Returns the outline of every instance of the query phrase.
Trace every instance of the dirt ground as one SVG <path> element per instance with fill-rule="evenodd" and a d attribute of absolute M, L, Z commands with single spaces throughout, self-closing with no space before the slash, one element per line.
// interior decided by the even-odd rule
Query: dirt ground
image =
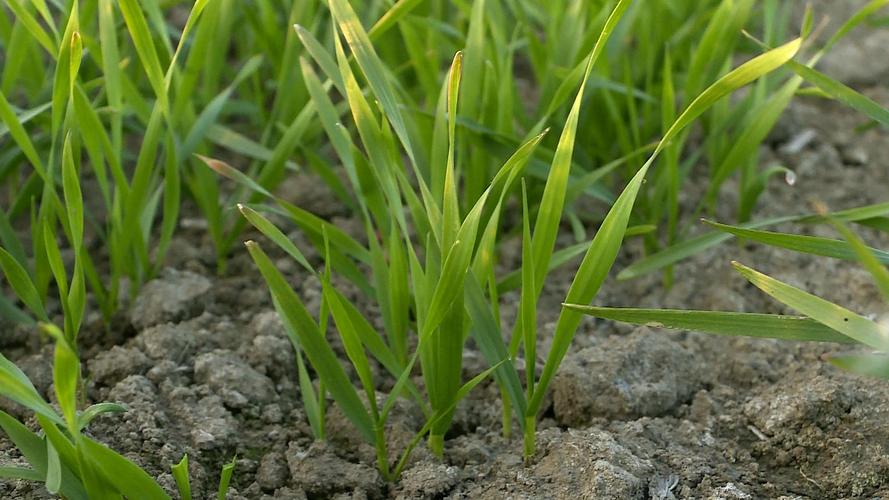
<path fill-rule="evenodd" d="M 501 438 L 499 394 L 494 384 L 484 383 L 459 405 L 443 462 L 419 448 L 399 483 L 386 484 L 375 471 L 374 454 L 333 406 L 328 427 L 330 442 L 314 443 L 298 394 L 294 355 L 260 277 L 244 251 L 236 251 L 226 277 L 215 276 L 212 250 L 200 230 L 183 230 L 171 249 L 169 267 L 142 290 L 134 306 L 118 317 L 109 336 L 94 317 L 81 339 L 89 401 L 115 401 L 127 405 L 127 413 L 98 417 L 88 432 L 151 471 L 172 494 L 176 488 L 169 468 L 188 452 L 195 498 L 214 496 L 220 465 L 238 455 L 230 498 L 448 498 L 721 499 L 886 498 L 889 488 L 889 384 L 846 374 L 821 361 L 836 346 L 711 337 L 587 319 L 552 385 L 551 398 L 539 428 L 537 454 L 529 465 L 522 462 L 520 439 Z M 746 244 L 726 243 L 676 266 L 676 286 L 664 290 L 659 274 L 627 282 L 607 281 L 595 303 L 604 305 L 778 312 L 782 309 L 732 271 L 729 261 L 734 259 L 875 318 L 887 312 L 867 273 L 853 264 Z M 793 187 L 774 181 L 761 200 L 759 216 L 805 212 L 813 198 L 838 209 L 885 201 L 889 192 L 889 137 L 883 130 L 853 131 L 865 119 L 837 104 L 809 98 L 797 100 L 763 150 L 764 159 L 792 167 L 799 179 Z M 5 355 L 21 366 L 44 395 L 51 397 L 51 350 L 34 332 L 5 326 L 0 345 Z M 547 337 L 571 278 L 571 266 L 550 276 L 540 305 L 541 337 Z M 289 184 L 298 202 L 347 226 L 352 222 L 332 206 L 311 180 L 300 176 Z M 320 284 L 283 257 L 277 264 L 309 304 L 318 304 Z M 422 423 L 414 408 L 396 408 L 390 431 L 393 447 L 402 446 Z M 48 498 L 41 484 L 4 481 L 0 486 L 1 498 Z M 620 269 L 642 255 L 638 241 L 626 244 L 615 269 Z M 486 368 L 479 353 L 469 350 L 464 364 L 467 378 Z M 0 463 L 21 460 L 9 441 L 0 436 Z M 518 239 L 506 243 L 500 260 L 510 267 L 520 252 Z M 829 235 L 825 228 L 799 225 L 780 228 Z M 22 419 L 28 415 L 5 400 L 0 407 Z M 873 90 L 871 96 L 889 105 L 888 92 Z M 874 245 L 888 243 L 875 234 L 864 233 Z M 515 297 L 506 296 L 506 317 Z M 726 197 L 725 214 L 735 206 Z"/>

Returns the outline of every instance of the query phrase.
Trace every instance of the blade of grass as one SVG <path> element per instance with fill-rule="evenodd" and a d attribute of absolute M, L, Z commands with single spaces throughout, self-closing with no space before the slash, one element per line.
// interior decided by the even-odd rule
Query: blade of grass
<path fill-rule="evenodd" d="M 534 385 L 536 358 L 537 328 L 536 304 L 538 295 L 538 290 L 535 279 L 531 241 L 530 220 L 531 216 L 528 205 L 527 187 L 523 179 L 522 188 L 523 223 L 522 242 L 522 262 L 521 271 L 522 277 L 519 313 L 520 334 L 524 341 L 524 352 L 526 376 L 526 388 L 529 400 L 534 391 Z"/>
<path fill-rule="evenodd" d="M 302 252 L 293 244 L 291 240 L 272 223 L 266 218 L 251 208 L 238 203 L 238 208 L 245 218 L 258 230 L 270 239 L 301 265 L 305 269 L 312 274 L 316 273 L 314 269 L 309 263 Z"/>
<path fill-rule="evenodd" d="M 41 297 L 27 272 L 15 258 L 2 248 L 0 248 L 0 265 L 10 285 L 20 299 L 25 305 L 39 320 L 48 321 L 48 317 L 43 305 Z"/>
<path fill-rule="evenodd" d="M 361 23 L 352 7 L 347 0 L 329 0 L 328 4 L 341 31 L 352 51 L 358 64 L 364 73 L 373 92 L 379 101 L 386 115 L 412 163 L 416 164 L 415 158 L 407 128 L 390 82 L 383 65 Z"/>
<path fill-rule="evenodd" d="M 44 481 L 45 475 L 40 473 L 36 470 L 24 467 L 8 466 L 0 467 L 0 478 L 17 480 L 16 479 L 22 480 L 39 481 Z"/>
<path fill-rule="evenodd" d="M 142 469 L 121 455 L 104 445 L 85 436 L 79 436 L 78 449 L 88 461 L 98 466 L 104 479 L 112 485 L 122 494 L 129 498 L 143 498 L 155 500 L 169 499 L 170 498 L 152 477 Z"/>
<path fill-rule="evenodd" d="M 0 117 L 6 125 L 11 136 L 18 146 L 22 151 L 40 177 L 44 182 L 48 178 L 44 164 L 37 152 L 37 151 L 28 134 L 25 130 L 4 94 L 0 91 Z"/>
<path fill-rule="evenodd" d="M 787 66 L 807 81 L 818 87 L 829 95 L 871 118 L 884 126 L 889 127 L 889 111 L 871 99 L 845 85 L 810 67 L 791 61 Z"/>
<path fill-rule="evenodd" d="M 732 262 L 735 269 L 754 285 L 780 302 L 821 323 L 861 343 L 876 349 L 886 349 L 889 345 L 889 339 L 884 331 L 874 322 L 849 310 L 756 271 L 737 262 Z"/>
<path fill-rule="evenodd" d="M 108 413 L 122 413 L 127 411 L 127 408 L 120 404 L 107 402 L 103 403 L 97 403 L 90 406 L 85 410 L 79 413 L 77 419 L 77 427 L 78 431 L 82 430 L 88 426 L 97 416 Z"/>
<path fill-rule="evenodd" d="M 325 271 L 322 281 L 322 291 L 330 308 L 330 313 L 334 320 L 346 354 L 357 374 L 369 402 L 371 419 L 376 423 L 378 416 L 375 387 L 369 361 L 357 331 L 359 327 L 352 323 L 353 318 L 340 300 L 340 296 L 333 292 L 330 281 L 331 265 L 328 261 L 325 266 Z M 325 239 L 328 248 L 330 243 Z"/>
<path fill-rule="evenodd" d="M 282 321 L 284 329 L 295 352 L 300 390 L 300 396 L 305 408 L 307 418 L 316 440 L 323 440 L 325 436 L 324 406 L 317 393 L 321 393 L 323 399 L 324 389 L 319 380 L 319 389 L 316 393 L 312 380 L 305 365 L 298 335 L 291 327 L 290 323 Z M 285 313 L 281 309 L 280 304 L 273 297 L 273 305 L 279 317 L 283 318 Z"/>
<path fill-rule="evenodd" d="M 77 429 L 77 387 L 81 380 L 80 371 L 80 363 L 77 355 L 63 332 L 53 325 L 48 323 L 43 323 L 39 325 L 42 331 L 52 337 L 55 342 L 53 372 L 54 389 L 58 403 L 69 429 Z"/>
<path fill-rule="evenodd" d="M 0 411 L 0 426 L 6 435 L 32 467 L 32 469 L 38 476 L 37 480 L 42 481 L 46 474 L 47 462 L 46 447 L 43 439 L 23 424 L 4 411 Z"/>
<path fill-rule="evenodd" d="M 499 366 L 494 375 L 500 385 L 506 388 L 517 415 L 524 415 L 527 403 L 518 373 L 513 363 L 509 362 L 509 354 L 503 341 L 498 323 L 492 312 L 481 286 L 471 273 L 467 278 L 464 292 L 467 311 L 472 323 L 470 331 L 476 343 L 489 365 L 494 366 Z M 520 419 L 519 425 L 524 429 L 524 420 Z"/>
<path fill-rule="evenodd" d="M 286 315 L 281 319 L 290 324 L 290 328 L 299 335 L 300 345 L 328 390 L 340 406 L 344 413 L 369 443 L 375 443 L 375 436 L 371 419 L 335 354 L 301 301 L 268 257 L 255 242 L 248 241 L 246 245 L 250 254 L 269 286 L 271 292 L 280 305 L 280 310 Z"/>
<path fill-rule="evenodd" d="M 58 42 L 53 40 L 53 38 L 41 27 L 39 23 L 30 11 L 23 5 L 21 0 L 11 0 L 6 3 L 15 15 L 17 20 L 22 23 L 31 35 L 51 56 L 56 57 L 57 53 Z"/>
<path fill-rule="evenodd" d="M 164 115 L 168 117 L 168 95 L 164 75 L 153 39 L 146 19 L 138 2 L 134 0 L 120 0 L 118 4 L 135 46 L 140 60 L 150 84 L 153 89 L 158 100 L 158 104 Z"/>
<path fill-rule="evenodd" d="M 226 500 L 227 494 L 236 463 L 236 457 L 234 457 L 231 462 L 226 463 L 221 469 L 219 485 L 217 491 L 217 500 Z"/>
<path fill-rule="evenodd" d="M 181 461 L 171 467 L 171 472 L 175 480 L 180 497 L 181 500 L 192 500 L 190 481 L 190 478 L 188 462 L 188 455 L 184 454 Z"/>
<path fill-rule="evenodd" d="M 52 145 L 50 157 L 52 157 L 52 152 L 55 148 L 55 141 L 59 134 L 69 98 L 74 81 L 72 77 L 73 68 L 72 62 L 75 58 L 78 62 L 80 55 L 74 53 L 74 37 L 79 38 L 79 11 L 77 3 L 73 3 L 68 18 L 65 30 L 57 52 L 57 62 L 54 72 L 51 101 L 52 105 L 51 113 L 52 117 L 51 125 Z"/>
<path fill-rule="evenodd" d="M 845 241 L 813 236 L 791 234 L 751 229 L 719 223 L 714 221 L 704 220 L 706 224 L 718 230 L 729 233 L 741 238 L 777 247 L 804 253 L 851 261 L 859 260 L 859 256 L 852 245 Z M 889 252 L 865 247 L 880 263 L 889 264 Z"/>
<path fill-rule="evenodd" d="M 56 423 L 64 424 L 63 420 L 58 416 L 51 406 L 44 401 L 25 374 L 15 365 L 0 353 L 0 390 L 0 394 L 26 407 Z"/>
<path fill-rule="evenodd" d="M 534 228 L 532 244 L 534 271 L 534 276 L 538 278 L 537 284 L 539 296 L 554 248 L 565 199 L 580 110 L 585 87 L 592 69 L 614 29 L 631 2 L 627 0 L 621 0 L 616 4 L 604 26 L 594 47 L 588 57 L 581 83 L 559 141 L 545 186 Z"/>
<path fill-rule="evenodd" d="M 848 226 L 839 220 L 828 216 L 828 220 L 831 224 L 843 237 L 854 252 L 857 259 L 872 276 L 880 291 L 883 296 L 884 300 L 889 301 L 889 271 L 885 267 L 887 263 L 881 256 L 881 251 L 866 246 L 859 236 L 852 231 Z"/>
<path fill-rule="evenodd" d="M 106 95 L 111 114 L 111 128 L 112 142 L 114 146 L 113 151 L 117 152 L 122 149 L 122 132 L 123 94 L 121 81 L 120 60 L 116 23 L 114 17 L 114 4 L 112 0 L 99 0 L 98 5 L 99 40 L 102 48 L 102 66 Z"/>
<path fill-rule="evenodd" d="M 741 336 L 799 341 L 854 343 L 854 340 L 816 321 L 806 317 L 767 314 L 712 311 L 624 308 L 585 306 L 573 304 L 565 304 L 566 308 L 574 310 L 590 316 L 657 328 L 692 331 L 725 336 Z"/>
<path fill-rule="evenodd" d="M 675 244 L 638 261 L 625 268 L 616 276 L 620 280 L 632 279 L 657 270 L 703 251 L 709 248 L 734 237 L 732 234 L 714 231 L 697 236 Z M 882 216 L 889 212 L 889 204 L 882 203 L 838 211 L 830 214 L 834 217 L 847 222 L 856 222 Z M 793 216 L 784 216 L 743 224 L 736 227 L 747 229 L 753 229 L 788 222 L 819 222 L 822 217 L 813 213 Z"/>

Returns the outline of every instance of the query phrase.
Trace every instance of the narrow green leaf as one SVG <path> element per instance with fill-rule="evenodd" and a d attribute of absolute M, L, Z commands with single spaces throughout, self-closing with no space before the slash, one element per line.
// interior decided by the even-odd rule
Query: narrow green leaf
<path fill-rule="evenodd" d="M 515 412 L 519 415 L 524 415 L 526 410 L 527 402 L 518 373 L 513 363 L 510 362 L 510 356 L 503 339 L 500 327 L 481 286 L 475 276 L 471 274 L 467 278 L 464 293 L 464 298 L 468 315 L 471 321 L 470 332 L 476 344 L 490 366 L 499 365 L 494 375 L 501 387 L 505 388 Z M 519 419 L 520 427 L 524 428 L 524 419 Z"/>
<path fill-rule="evenodd" d="M 0 91 L 0 118 L 6 125 L 11 136 L 40 177 L 44 182 L 47 178 L 47 174 L 43 162 L 40 157 L 28 134 L 3 93 Z"/>
<path fill-rule="evenodd" d="M 530 221 L 531 216 L 528 206 L 527 188 L 523 180 L 522 187 L 522 203 L 523 209 L 522 226 L 523 230 L 522 237 L 522 261 L 521 272 L 522 276 L 521 293 L 519 309 L 519 323 L 520 327 L 515 334 L 521 335 L 524 341 L 524 354 L 526 366 L 526 387 L 529 395 L 533 394 L 536 362 L 537 325 L 536 304 L 538 296 L 531 242 Z"/>
<path fill-rule="evenodd" d="M 793 78 L 784 84 L 778 91 L 755 107 L 750 112 L 751 116 L 727 153 L 713 170 L 707 195 L 709 204 L 714 204 L 720 186 L 738 169 L 745 160 L 750 158 L 757 150 L 789 104 L 802 82 L 801 78 Z"/>
<path fill-rule="evenodd" d="M 852 249 L 857 259 L 868 271 L 874 279 L 885 300 L 889 301 L 889 270 L 886 269 L 886 265 L 889 261 L 880 255 L 884 252 L 866 246 L 859 236 L 852 231 L 848 226 L 839 220 L 834 218 L 828 218 L 828 220 L 840 233 Z"/>
<path fill-rule="evenodd" d="M 68 224 L 71 234 L 71 243 L 76 256 L 80 253 L 83 242 L 83 200 L 80 187 L 79 176 L 72 152 L 71 136 L 69 132 L 65 139 L 62 161 L 63 187 L 64 197 L 68 220 Z"/>
<path fill-rule="evenodd" d="M 250 177 L 223 161 L 207 157 L 196 153 L 195 156 L 205 163 L 208 167 L 220 174 L 241 184 L 249 188 L 253 191 L 269 198 L 275 198 L 271 193 Z"/>
<path fill-rule="evenodd" d="M 324 439 L 324 407 L 316 392 L 309 374 L 304 362 L 298 334 L 292 329 L 290 323 L 286 322 L 282 322 L 286 333 L 295 351 L 300 389 L 300 396 L 305 408 L 306 414 L 313 432 L 315 439 L 320 440 Z M 273 298 L 273 304 L 279 317 L 283 318 L 285 315 L 276 299 Z M 318 392 L 321 392 L 323 397 L 324 388 L 320 388 Z"/>
<path fill-rule="evenodd" d="M 46 447 L 43 439 L 29 429 L 23 424 L 4 411 L 0 410 L 0 427 L 31 466 L 38 475 L 38 480 L 42 482 L 46 474 L 47 464 Z"/>
<path fill-rule="evenodd" d="M 274 155 L 272 150 L 250 138 L 227 127 L 219 124 L 213 124 L 206 130 L 206 138 L 217 146 L 222 147 L 228 150 L 252 159 L 266 162 L 270 162 Z M 287 168 L 291 170 L 298 170 L 301 168 L 297 164 L 288 160 L 282 164 Z"/>
<path fill-rule="evenodd" d="M 220 474 L 220 480 L 217 492 L 217 500 L 225 500 L 228 492 L 229 486 L 236 462 L 236 457 L 234 457 L 231 462 L 224 465 Z"/>
<path fill-rule="evenodd" d="M 27 272 L 15 258 L 2 248 L 0 248 L 0 268 L 2 268 L 7 280 L 19 298 L 38 319 L 44 321 L 48 321 L 48 317 L 39 294 L 35 286 Z"/>
<path fill-rule="evenodd" d="M 785 64 L 790 62 L 800 49 L 802 40 L 798 38 L 758 56 L 748 61 L 721 78 L 703 92 L 688 106 L 665 134 L 655 151 L 655 155 L 690 123 L 708 109 L 717 101 L 735 90 L 746 85 L 762 76 L 771 72 Z"/>
<path fill-rule="evenodd" d="M 51 108 L 51 102 L 47 102 L 42 104 L 21 112 L 16 117 L 17 124 L 23 125 L 31 121 Z M 11 132 L 9 128 L 3 121 L 0 125 L 0 138 Z"/>
<path fill-rule="evenodd" d="M 147 500 L 165 500 L 170 498 L 152 477 L 138 466 L 121 455 L 102 444 L 95 441 L 85 436 L 81 436 L 78 440 L 78 448 L 85 458 L 98 467 L 103 478 L 123 495 L 129 498 L 143 498 Z"/>
<path fill-rule="evenodd" d="M 40 323 L 41 330 L 53 338 L 55 342 L 53 374 L 54 387 L 57 400 L 64 416 L 69 430 L 78 428 L 76 408 L 77 402 L 77 388 L 80 381 L 80 363 L 77 355 L 71 347 L 63 332 L 54 325 L 47 323 Z"/>
<path fill-rule="evenodd" d="M 166 158 L 165 159 L 163 193 L 163 211 L 161 225 L 154 255 L 155 269 L 163 265 L 168 248 L 177 228 L 181 201 L 181 183 L 179 163 L 175 146 L 175 139 L 171 130 L 167 135 L 165 145 Z"/>
<path fill-rule="evenodd" d="M 675 244 L 638 261 L 632 264 L 620 272 L 617 277 L 620 280 L 632 279 L 660 269 L 734 237 L 733 234 L 713 231 Z M 889 204 L 881 203 L 834 212 L 830 215 L 840 220 L 851 222 L 856 222 L 883 216 L 889 212 Z M 737 226 L 746 229 L 753 229 L 786 222 L 820 222 L 823 216 L 810 214 L 794 216 L 786 216 L 762 220 Z"/>
<path fill-rule="evenodd" d="M 122 141 L 122 127 L 123 101 L 122 78 L 120 66 L 121 59 L 119 50 L 113 0 L 99 0 L 97 8 L 98 12 L 99 36 L 99 41 L 102 48 L 102 70 L 107 98 L 111 114 L 111 133 L 115 151 L 121 150 Z"/>
<path fill-rule="evenodd" d="M 52 111 L 51 132 L 53 140 L 53 145 L 55 148 L 55 140 L 59 134 L 70 96 L 73 83 L 71 76 L 72 69 L 71 65 L 72 61 L 71 52 L 73 39 L 79 30 L 79 14 L 78 3 L 73 3 L 68 18 L 65 31 L 60 44 L 57 55 L 57 63 L 54 74 L 51 101 L 52 101 Z"/>
<path fill-rule="evenodd" d="M 512 187 L 515 180 L 519 178 L 525 170 L 527 164 L 537 147 L 539 143 L 549 130 L 547 130 L 523 143 L 503 165 L 490 183 L 492 196 L 497 197 L 497 203 L 488 220 L 480 241 L 473 266 L 473 271 L 479 279 L 483 279 L 493 271 L 495 249 L 501 214 L 504 202 Z M 521 279 L 516 272 L 516 288 Z"/>
<path fill-rule="evenodd" d="M 382 16 L 381 16 L 368 32 L 368 36 L 372 41 L 381 36 L 422 3 L 422 0 L 399 0 Z"/>
<path fill-rule="evenodd" d="M 685 310 L 621 308 L 601 307 L 565 304 L 566 308 L 574 310 L 590 316 L 657 328 L 693 331 L 717 335 L 765 338 L 800 341 L 851 343 L 856 341 L 816 321 L 806 317 L 767 314 Z"/>
<path fill-rule="evenodd" d="M 247 60 L 232 80 L 230 84 L 211 100 L 203 109 L 194 121 L 188 133 L 180 150 L 177 154 L 183 158 L 191 156 L 206 136 L 208 129 L 215 123 L 237 87 L 258 70 L 263 61 L 262 55 L 256 55 Z"/>
<path fill-rule="evenodd" d="M 85 428 L 98 416 L 107 413 L 121 413 L 127 411 L 126 407 L 121 404 L 106 402 L 91 405 L 77 416 L 77 429 L 81 430 Z"/>
<path fill-rule="evenodd" d="M 423 322 L 420 335 L 421 340 L 431 335 L 432 331 L 440 325 L 454 301 L 459 297 L 470 264 L 478 229 L 479 220 L 487 198 L 489 191 L 486 191 L 467 215 L 462 224 L 453 245 L 449 248 L 443 264 L 440 279 L 436 284 L 430 300 L 430 304 Z"/>
<path fill-rule="evenodd" d="M 259 213 L 253 209 L 238 203 L 238 209 L 249 222 L 258 230 L 265 235 L 297 261 L 301 266 L 312 274 L 316 274 L 314 268 L 310 265 L 302 252 L 293 244 L 291 240 L 270 221 Z"/>
<path fill-rule="evenodd" d="M 330 281 L 331 266 L 329 262 L 325 265 L 325 271 L 322 281 L 323 293 L 329 307 L 330 313 L 334 320 L 348 358 L 354 368 L 363 387 L 371 408 L 371 418 L 376 419 L 376 404 L 375 387 L 370 365 L 359 335 L 357 331 L 358 327 L 352 322 L 352 318 L 340 300 L 340 296 L 333 291 Z M 329 249 L 329 242 L 325 239 L 327 249 Z M 330 252 L 326 251 L 325 256 Z"/>
<path fill-rule="evenodd" d="M 0 469 L 0 478 L 9 479 L 17 479 L 35 481 L 44 481 L 44 475 L 33 469 L 24 467 L 8 466 L 2 466 Z"/>
<path fill-rule="evenodd" d="M 336 356 L 301 301 L 268 257 L 255 242 L 249 241 L 245 245 L 264 278 L 273 296 L 280 305 L 280 311 L 285 314 L 282 318 L 299 337 L 301 347 L 330 393 L 340 406 L 347 417 L 369 443 L 373 443 L 375 439 L 373 424 L 369 415 Z"/>
<path fill-rule="evenodd" d="M 50 493 L 54 494 L 58 494 L 61 487 L 62 476 L 61 467 L 61 463 L 58 454 L 53 446 L 47 440 L 46 444 L 47 450 L 47 469 L 45 479 L 45 486 Z"/>
<path fill-rule="evenodd" d="M 190 476 L 188 463 L 188 455 L 184 454 L 180 462 L 171 467 L 171 472 L 175 480 L 180 497 L 181 500 L 192 500 L 190 481 Z"/>
<path fill-rule="evenodd" d="M 614 29 L 630 4 L 631 0 L 620 0 L 612 11 L 601 32 L 587 60 L 583 78 L 559 140 L 541 200 L 538 214 L 534 227 L 532 246 L 534 258 L 534 274 L 537 279 L 537 294 L 539 295 L 554 248 L 565 200 L 580 110 L 584 91 L 591 71 Z"/>
<path fill-rule="evenodd" d="M 387 302 L 388 310 L 386 314 L 387 324 L 386 332 L 399 365 L 398 372 L 407 359 L 408 344 L 407 337 L 410 319 L 410 283 L 408 273 L 408 259 L 401 239 L 393 226 L 390 232 L 388 251 L 389 262 L 387 270 L 383 270 L 383 276 L 387 283 L 388 293 Z M 375 354 L 375 358 L 383 362 L 379 355 Z M 378 299 L 383 295 L 378 290 Z"/>
<path fill-rule="evenodd" d="M 48 464 L 47 452 L 49 443 L 5 412 L 0 411 L 0 427 L 32 467 L 31 471 L 38 477 L 20 477 L 24 479 L 42 481 L 46 479 Z M 72 473 L 70 468 L 62 463 L 59 472 L 60 480 L 58 491 L 64 498 L 72 500 L 87 500 L 87 496 L 79 478 Z M 16 473 L 17 471 L 10 469 L 5 469 L 10 473 Z M 0 471 L 0 477 L 4 477 L 4 473 Z"/>
<path fill-rule="evenodd" d="M 865 21 L 876 12 L 889 4 L 889 0 L 871 0 L 846 20 L 843 24 L 828 41 L 825 45 L 822 51 L 828 51 L 851 31 L 860 24 Z"/>
<path fill-rule="evenodd" d="M 42 28 L 37 20 L 29 10 L 22 4 L 22 0 L 11 0 L 6 3 L 15 14 L 17 20 L 23 24 L 33 38 L 53 57 L 57 57 L 57 45 L 45 30 Z"/>
<path fill-rule="evenodd" d="M 67 435 L 63 434 L 57 425 L 42 415 L 37 414 L 37 421 L 46 436 L 46 450 L 52 448 L 61 463 L 62 480 L 60 494 L 65 498 L 75 499 L 100 498 L 109 498 L 109 494 L 113 494 L 100 479 L 95 479 L 90 474 L 95 468 L 87 464 L 81 464 L 76 450 Z M 76 475 L 71 471 L 79 471 Z"/>
<path fill-rule="evenodd" d="M 346 93 L 345 86 L 342 76 L 334 59 L 318 40 L 314 36 L 311 32 L 299 25 L 294 25 L 294 28 L 304 46 L 313 59 L 320 67 L 324 73 L 343 96 Z"/>
<path fill-rule="evenodd" d="M 809 254 L 829 257 L 856 262 L 859 258 L 853 246 L 845 241 L 813 236 L 791 234 L 751 229 L 704 220 L 704 222 L 718 230 L 732 234 L 738 237 L 773 246 Z M 889 252 L 868 248 L 874 257 L 884 264 L 889 264 Z"/>
<path fill-rule="evenodd" d="M 0 390 L 0 394 L 40 414 L 45 416 L 52 421 L 60 424 L 65 423 L 46 402 L 42 398 L 27 377 L 17 366 L 0 354 Z"/>
<path fill-rule="evenodd" d="M 68 281 L 65 267 L 57 241 L 51 217 L 46 217 L 39 225 L 43 227 L 44 243 L 46 258 L 55 280 L 64 314 L 68 315 L 67 311 L 68 307 L 67 297 L 69 292 Z"/>
<path fill-rule="evenodd" d="M 154 91 L 163 114 L 167 116 L 168 108 L 168 99 L 164 76 L 156 48 L 148 25 L 139 3 L 135 0 L 120 0 L 118 4 L 125 21 L 150 84 Z"/>
<path fill-rule="evenodd" d="M 449 72 L 447 92 L 448 140 L 447 161 L 443 166 L 445 170 L 444 175 L 443 192 L 440 197 L 442 204 L 442 220 L 443 224 L 441 242 L 441 247 L 447 248 L 454 244 L 460 226 L 456 176 L 455 167 L 456 119 L 462 69 L 463 56 L 461 52 L 457 52 L 454 58 Z M 438 168 L 435 164 L 431 168 Z"/>
<path fill-rule="evenodd" d="M 73 94 L 82 59 L 83 51 L 83 42 L 80 33 L 77 31 L 73 31 L 70 43 L 71 44 L 69 58 L 70 56 L 69 77 L 69 97 Z"/>
<path fill-rule="evenodd" d="M 358 64 L 364 73 L 370 86 L 381 105 L 388 119 L 404 147 L 406 152 L 412 163 L 416 163 L 414 154 L 407 128 L 392 86 L 388 79 L 385 69 L 358 17 L 350 4 L 347 0 L 329 0 L 329 5 L 341 31 L 352 51 Z"/>
<path fill-rule="evenodd" d="M 798 63 L 791 61 L 787 65 L 808 82 L 815 85 L 828 94 L 883 125 L 889 128 L 889 111 L 871 99 L 843 84 L 814 69 Z"/>
<path fill-rule="evenodd" d="M 782 282 L 736 262 L 732 262 L 735 269 L 754 285 L 777 300 L 826 326 L 861 343 L 876 349 L 886 349 L 889 345 L 889 335 L 874 322 L 849 310 Z"/>
<path fill-rule="evenodd" d="M 184 26 L 176 48 L 173 54 L 164 78 L 164 86 L 166 91 L 168 91 L 174 70 L 179 56 L 182 49 L 186 44 L 189 34 L 196 24 L 202 12 L 210 0 L 196 0 L 194 3 Z"/>

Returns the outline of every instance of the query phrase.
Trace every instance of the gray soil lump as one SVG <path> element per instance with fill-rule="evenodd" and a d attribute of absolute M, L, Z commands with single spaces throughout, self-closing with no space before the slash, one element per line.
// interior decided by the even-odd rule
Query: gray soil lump
<path fill-rule="evenodd" d="M 187 271 L 178 271 L 168 268 L 161 277 L 147 283 L 141 290 L 130 311 L 130 320 L 137 329 L 143 329 L 161 323 L 186 319 L 195 315 L 201 308 L 201 297 L 211 288 L 211 282 L 203 276 Z"/>
<path fill-rule="evenodd" d="M 593 347 L 584 349 L 567 357 L 554 380 L 552 388 L 556 419 L 560 424 L 574 427 L 590 423 L 596 417 L 623 419 L 663 415 L 689 399 L 702 384 L 700 362 L 688 351 L 670 338 L 668 333 L 643 327 L 626 337 L 612 337 Z"/>

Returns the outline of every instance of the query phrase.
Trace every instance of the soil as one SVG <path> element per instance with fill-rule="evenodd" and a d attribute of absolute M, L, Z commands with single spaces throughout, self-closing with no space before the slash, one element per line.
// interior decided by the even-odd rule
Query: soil
<path fill-rule="evenodd" d="M 96 418 L 88 433 L 139 463 L 175 494 L 170 467 L 188 452 L 195 499 L 214 496 L 220 465 L 238 456 L 229 498 L 530 498 L 639 499 L 708 498 L 889 498 L 889 384 L 846 374 L 823 362 L 822 355 L 838 348 L 830 345 L 722 338 L 586 319 L 551 388 L 551 397 L 538 428 L 538 452 L 530 463 L 522 463 L 520 440 L 501 437 L 499 393 L 492 384 L 482 384 L 459 406 L 443 460 L 436 460 L 424 447 L 417 450 L 399 483 L 384 483 L 374 467 L 375 456 L 333 405 L 328 426 L 330 442 L 314 442 L 298 394 L 294 355 L 259 275 L 243 251 L 236 251 L 225 276 L 215 276 L 212 250 L 201 229 L 184 229 L 174 242 L 166 271 L 143 288 L 133 306 L 117 318 L 109 334 L 94 317 L 82 338 L 88 401 L 123 402 L 128 412 Z M 886 200 L 889 179 L 889 138 L 883 130 L 853 131 L 865 119 L 840 105 L 810 98 L 795 102 L 763 151 L 764 162 L 777 161 L 797 171 L 795 186 L 773 181 L 761 200 L 758 216 L 804 212 L 816 197 L 836 210 Z M 887 312 L 867 273 L 852 264 L 751 245 L 727 243 L 675 266 L 676 285 L 665 290 L 658 274 L 627 282 L 607 281 L 595 303 L 609 305 L 787 312 L 732 271 L 729 261 L 734 259 L 875 318 Z M 51 398 L 51 349 L 33 332 L 6 326 L 0 349 L 29 375 L 40 392 Z M 570 267 L 550 275 L 540 306 L 541 335 L 546 339 L 572 276 Z M 303 177 L 296 201 L 347 226 L 351 221 Z M 423 422 L 408 405 L 396 408 L 389 433 L 394 448 L 402 446 Z M 277 264 L 308 303 L 318 306 L 320 285 L 282 255 Z M 40 484 L 12 481 L 0 483 L 1 498 L 49 498 Z M 486 368 L 480 354 L 470 349 L 464 363 L 467 378 Z M 630 241 L 617 262 L 618 269 L 641 257 L 641 244 Z M 0 437 L 0 463 L 19 462 L 19 454 L 5 437 Z M 506 243 L 501 260 L 510 267 L 519 253 L 518 239 Z M 4 400 L 0 407 L 33 424 L 26 412 Z M 789 226 L 781 229 L 831 234 L 819 226 Z M 731 221 L 731 186 L 727 186 L 723 218 Z M 871 90 L 870 96 L 889 105 L 887 91 Z M 877 234 L 864 233 L 874 245 L 888 243 Z"/>

